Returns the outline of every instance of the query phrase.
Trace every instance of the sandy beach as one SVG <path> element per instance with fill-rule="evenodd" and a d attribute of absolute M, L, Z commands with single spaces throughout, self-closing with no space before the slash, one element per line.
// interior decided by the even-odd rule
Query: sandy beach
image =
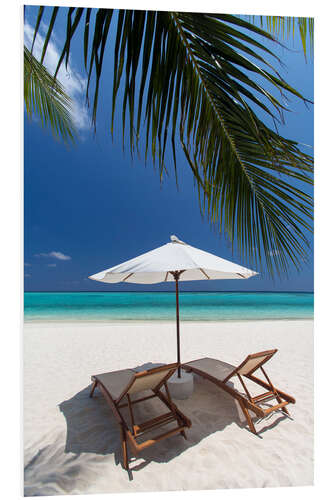
<path fill-rule="evenodd" d="M 149 448 L 137 458 L 131 457 L 130 474 L 121 467 L 121 452 L 118 428 L 101 394 L 97 391 L 94 399 L 89 399 L 90 375 L 126 368 L 132 368 L 151 363 L 166 363 L 176 361 L 175 323 L 170 322 L 66 323 L 26 322 L 24 328 L 24 440 L 25 496 L 43 495 L 215 489 L 312 485 L 313 481 L 313 320 L 294 321 L 183 322 L 181 326 L 181 340 L 182 362 L 208 356 L 234 364 L 241 362 L 247 354 L 277 347 L 278 352 L 267 365 L 267 372 L 276 386 L 296 398 L 296 405 L 289 405 L 291 418 L 285 417 L 279 412 L 256 424 L 259 436 L 252 435 L 242 422 L 233 399 L 207 381 L 195 377 L 194 393 L 189 399 L 176 401 L 177 405 L 193 421 L 186 441 L 180 436 L 171 437 Z"/>

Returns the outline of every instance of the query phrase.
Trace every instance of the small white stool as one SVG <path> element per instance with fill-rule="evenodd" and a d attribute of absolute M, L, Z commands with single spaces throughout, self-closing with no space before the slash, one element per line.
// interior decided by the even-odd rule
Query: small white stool
<path fill-rule="evenodd" d="M 192 373 L 181 370 L 181 376 L 179 379 L 177 370 L 168 380 L 167 383 L 170 394 L 171 397 L 175 399 L 187 399 L 192 395 L 194 387 L 193 382 L 193 375 Z"/>

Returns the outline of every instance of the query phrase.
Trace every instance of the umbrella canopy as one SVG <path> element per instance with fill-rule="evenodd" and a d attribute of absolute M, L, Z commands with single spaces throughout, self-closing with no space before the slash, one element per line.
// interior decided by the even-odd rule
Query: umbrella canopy
<path fill-rule="evenodd" d="M 181 241 L 175 236 L 171 236 L 171 242 L 118 265 L 88 277 L 91 279 L 108 283 L 126 282 L 144 284 L 152 284 L 162 282 L 174 281 L 174 272 L 181 271 L 179 281 L 207 280 L 212 279 L 246 279 L 257 274 L 256 272 L 189 245 Z"/>
<path fill-rule="evenodd" d="M 176 281 L 176 306 L 177 328 L 177 361 L 180 365 L 179 313 L 178 282 L 183 281 L 225 279 L 247 279 L 257 274 L 256 272 L 204 251 L 191 246 L 178 239 L 176 236 L 170 236 L 171 242 L 111 268 L 105 270 L 93 275 L 89 276 L 90 279 L 108 283 L 112 283 L 125 282 L 143 284 L 152 284 L 162 282 Z"/>

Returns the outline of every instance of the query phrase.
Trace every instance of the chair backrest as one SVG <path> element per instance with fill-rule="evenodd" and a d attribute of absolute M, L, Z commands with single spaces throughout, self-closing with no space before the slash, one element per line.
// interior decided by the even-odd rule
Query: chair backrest
<path fill-rule="evenodd" d="M 119 402 L 126 394 L 134 394 L 143 391 L 156 389 L 172 376 L 175 372 L 178 366 L 178 363 L 174 363 L 136 373 L 126 388 L 118 399 Z"/>
<path fill-rule="evenodd" d="M 261 352 L 249 355 L 239 366 L 237 372 L 241 375 L 249 375 L 255 371 L 259 368 L 271 358 L 277 351 L 277 349 Z"/>
<path fill-rule="evenodd" d="M 238 374 L 241 375 L 250 375 L 254 372 L 270 359 L 277 351 L 277 349 L 269 350 L 248 355 L 244 361 L 234 370 L 230 373 L 225 381 Z"/>

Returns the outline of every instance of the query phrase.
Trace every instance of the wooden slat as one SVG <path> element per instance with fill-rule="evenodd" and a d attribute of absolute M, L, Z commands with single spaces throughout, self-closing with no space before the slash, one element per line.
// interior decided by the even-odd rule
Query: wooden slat
<path fill-rule="evenodd" d="M 167 420 L 172 419 L 170 420 L 174 420 L 174 416 L 172 412 L 170 412 L 155 418 L 149 420 L 140 424 L 135 424 L 135 429 L 139 432 L 141 432 L 147 429 L 149 429 L 156 425 L 161 424 L 162 424 Z"/>
<path fill-rule="evenodd" d="M 272 412 L 284 407 L 289 404 L 287 401 L 285 401 L 265 410 L 264 411 L 266 415 Z"/>
<path fill-rule="evenodd" d="M 162 421 L 158 421 L 152 424 L 148 427 L 141 428 L 139 424 L 135 426 L 134 431 L 135 429 L 135 436 L 141 437 L 144 433 L 151 431 L 152 429 L 156 430 L 158 428 L 166 425 L 169 423 L 174 422 L 174 416 L 170 416 Z"/>
<path fill-rule="evenodd" d="M 245 375 L 245 377 L 246 377 L 253 381 L 257 383 L 266 389 L 270 390 L 271 389 L 268 383 L 267 383 L 253 375 Z M 275 390 L 282 398 L 290 403 L 291 403 L 295 404 L 296 402 L 295 398 L 280 390 L 275 387 Z"/>
<path fill-rule="evenodd" d="M 168 437 L 170 437 L 176 434 L 180 433 L 185 430 L 186 426 L 180 426 L 157 436 L 154 438 L 147 440 L 144 442 L 140 444 L 134 443 L 136 444 L 136 448 L 138 452 L 162 440 Z"/>
<path fill-rule="evenodd" d="M 264 400 L 271 396 L 275 397 L 274 392 L 272 391 L 268 391 L 252 398 L 252 400 L 256 402 Z"/>

